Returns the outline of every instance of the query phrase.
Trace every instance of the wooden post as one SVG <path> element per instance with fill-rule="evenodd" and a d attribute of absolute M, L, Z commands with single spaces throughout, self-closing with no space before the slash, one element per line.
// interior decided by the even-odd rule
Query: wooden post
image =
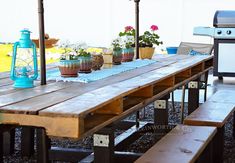
<path fill-rule="evenodd" d="M 235 139 L 235 112 L 233 112 L 233 136 Z"/>
<path fill-rule="evenodd" d="M 0 125 L 0 163 L 3 163 L 3 132 L 2 125 Z"/>
<path fill-rule="evenodd" d="M 15 139 L 15 128 L 12 129 L 8 131 L 3 132 L 3 154 L 5 155 L 9 155 L 14 153 Z"/>
<path fill-rule="evenodd" d="M 97 163 L 114 163 L 114 133 L 112 128 L 104 128 L 93 135 L 94 139 L 94 162 Z"/>
<path fill-rule="evenodd" d="M 49 154 L 50 144 L 50 140 L 46 134 L 46 132 L 44 128 L 38 128 L 36 129 L 37 137 L 37 162 L 40 163 L 48 163 L 49 161 Z"/>
<path fill-rule="evenodd" d="M 21 153 L 22 157 L 31 157 L 33 155 L 34 151 L 34 128 L 30 127 L 22 127 L 21 138 Z"/>
<path fill-rule="evenodd" d="M 199 79 L 197 79 L 197 80 L 189 82 L 188 85 L 188 115 L 190 114 L 199 107 Z"/>
<path fill-rule="evenodd" d="M 157 99 L 154 103 L 154 131 L 156 135 L 156 140 L 157 140 L 167 133 L 168 125 L 168 100 L 170 95 L 168 95 L 158 100 Z"/>

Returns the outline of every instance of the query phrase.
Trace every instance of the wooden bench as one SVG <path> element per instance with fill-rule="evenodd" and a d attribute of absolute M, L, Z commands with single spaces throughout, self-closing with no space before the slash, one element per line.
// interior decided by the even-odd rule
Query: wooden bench
<path fill-rule="evenodd" d="M 224 91 L 219 91 L 214 94 L 211 98 L 192 113 L 184 120 L 184 124 L 188 125 L 201 126 L 213 126 L 218 128 L 218 132 L 217 132 L 213 145 L 215 146 L 212 148 L 217 149 L 213 152 L 214 154 L 214 162 L 223 162 L 223 156 L 224 136 L 224 126 L 227 121 L 229 117 L 231 117 L 234 112 L 235 108 L 235 91 L 222 90 Z M 235 135 L 234 128 L 233 129 L 233 136 Z"/>
<path fill-rule="evenodd" d="M 206 146 L 210 147 L 210 143 L 216 133 L 216 127 L 210 127 L 192 126 L 182 125 L 178 125 L 173 129 L 159 141 L 151 148 L 138 159 L 135 163 L 174 163 L 172 162 L 181 163 L 192 163 L 198 160 L 200 156 L 209 154 L 210 153 L 204 153 L 204 152 L 209 152 L 210 150 L 206 151 Z M 206 162 L 211 162 L 208 160 L 206 160 Z"/>

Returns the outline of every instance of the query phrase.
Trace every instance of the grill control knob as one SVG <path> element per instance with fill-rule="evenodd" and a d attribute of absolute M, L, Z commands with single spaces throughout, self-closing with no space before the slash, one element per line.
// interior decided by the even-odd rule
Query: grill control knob
<path fill-rule="evenodd" d="M 222 34 L 222 32 L 223 31 L 219 30 L 217 32 L 218 35 Z"/>
<path fill-rule="evenodd" d="M 228 30 L 226 33 L 229 35 L 232 33 L 231 30 Z"/>

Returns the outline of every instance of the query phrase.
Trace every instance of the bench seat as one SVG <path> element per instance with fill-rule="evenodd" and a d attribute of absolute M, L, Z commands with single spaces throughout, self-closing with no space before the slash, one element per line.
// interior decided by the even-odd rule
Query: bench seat
<path fill-rule="evenodd" d="M 188 125 L 205 126 L 213 126 L 218 127 L 220 128 L 224 126 L 230 116 L 231 116 L 235 109 L 235 104 L 229 103 L 225 103 L 210 101 L 208 101 L 204 103 L 197 109 L 184 119 L 184 124 Z"/>
<path fill-rule="evenodd" d="M 216 132 L 216 127 L 194 126 L 180 125 L 178 125 L 166 135 L 151 148 L 138 159 L 135 163 L 171 163 L 175 162 L 184 163 L 192 163 L 196 161 L 213 138 L 215 136 Z"/>
<path fill-rule="evenodd" d="M 235 91 L 226 90 L 222 90 L 215 93 L 209 100 L 204 103 L 197 109 L 188 116 L 186 118 L 184 121 L 185 126 L 186 125 L 201 126 L 212 126 L 217 127 L 217 132 L 215 137 L 213 141 L 213 163 L 222 163 L 223 161 L 224 138 L 224 128 L 225 124 L 228 120 L 228 118 L 235 115 L 234 113 L 235 109 Z M 235 129 L 233 126 L 233 137 L 235 134 Z M 234 122 L 233 120 L 234 125 L 235 120 Z"/>

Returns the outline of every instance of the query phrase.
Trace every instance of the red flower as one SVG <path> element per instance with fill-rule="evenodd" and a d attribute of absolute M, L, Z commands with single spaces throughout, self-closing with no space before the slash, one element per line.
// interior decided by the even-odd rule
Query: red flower
<path fill-rule="evenodd" d="M 152 31 L 154 31 L 158 30 L 158 26 L 157 25 L 153 25 L 150 27 Z"/>
<path fill-rule="evenodd" d="M 125 28 L 125 32 L 126 32 L 130 31 L 134 29 L 132 26 L 126 26 Z"/>

